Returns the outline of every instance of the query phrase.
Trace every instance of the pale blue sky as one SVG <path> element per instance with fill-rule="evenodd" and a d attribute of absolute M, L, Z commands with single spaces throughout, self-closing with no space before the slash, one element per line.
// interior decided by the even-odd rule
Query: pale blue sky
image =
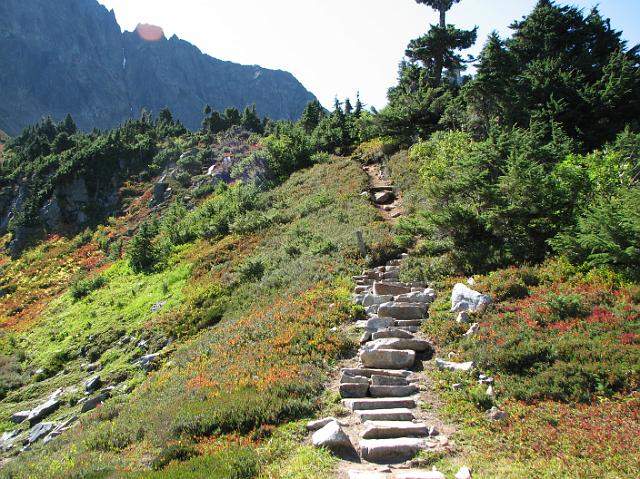
<path fill-rule="evenodd" d="M 332 107 L 334 96 L 354 98 L 358 89 L 364 103 L 381 108 L 386 102 L 386 90 L 396 82 L 398 64 L 409 41 L 425 32 L 429 23 L 437 22 L 435 11 L 410 0 L 180 0 L 97 0 L 114 11 L 122 29 L 133 30 L 138 22 L 155 24 L 163 27 L 168 37 L 174 34 L 194 44 L 204 52 L 220 59 L 290 71 L 328 107 Z M 479 26 L 479 42 L 470 53 L 477 53 L 491 30 L 496 29 L 504 36 L 509 34 L 508 25 L 531 11 L 537 0 L 463 0 L 450 11 L 448 21 L 462 27 Z M 603 15 L 610 18 L 613 27 L 624 32 L 623 36 L 632 46 L 640 42 L 640 0 L 574 0 L 569 3 L 588 9 L 598 4 Z"/>

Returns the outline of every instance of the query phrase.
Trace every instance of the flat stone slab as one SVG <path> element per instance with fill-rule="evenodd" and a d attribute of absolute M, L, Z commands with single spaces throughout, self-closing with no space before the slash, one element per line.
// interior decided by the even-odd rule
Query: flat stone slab
<path fill-rule="evenodd" d="M 405 386 L 409 385 L 407 378 L 402 377 L 398 377 L 379 375 L 371 375 L 371 384 L 377 386 Z"/>
<path fill-rule="evenodd" d="M 384 303 L 392 301 L 393 296 L 389 295 L 380 295 L 368 293 L 363 295 L 362 301 L 362 305 L 366 307 L 368 306 L 384 304 Z"/>
<path fill-rule="evenodd" d="M 412 411 L 406 408 L 393 408 L 389 409 L 359 410 L 355 411 L 355 413 L 359 418 L 361 422 L 370 421 L 412 421 L 415 417 Z"/>
<path fill-rule="evenodd" d="M 365 428 L 361 435 L 362 439 L 382 439 L 408 437 L 424 437 L 429 435 L 429 427 L 423 423 L 416 423 L 409 421 L 368 421 L 364 423 Z"/>
<path fill-rule="evenodd" d="M 392 369 L 407 369 L 412 367 L 415 361 L 416 352 L 412 350 L 380 349 L 375 350 L 365 350 L 360 353 L 360 359 L 365 367 L 369 368 Z"/>
<path fill-rule="evenodd" d="M 351 470 L 347 472 L 348 476 L 348 479 L 390 479 L 388 475 L 373 471 L 351 471 Z"/>
<path fill-rule="evenodd" d="M 475 367 L 474 362 L 467 362 L 459 363 L 455 362 L 445 361 L 441 359 L 436 359 L 436 364 L 437 368 L 441 370 L 462 371 L 469 371 Z"/>
<path fill-rule="evenodd" d="M 381 295 L 389 295 L 394 296 L 402 294 L 411 293 L 411 286 L 403 283 L 395 282 L 379 282 L 375 281 L 373 285 L 373 290 L 374 294 Z"/>
<path fill-rule="evenodd" d="M 425 446 L 424 440 L 417 438 L 397 438 L 393 439 L 376 439 L 360 440 L 361 458 L 367 461 L 377 463 L 392 463 L 403 462 L 416 456 Z"/>
<path fill-rule="evenodd" d="M 361 398 L 366 397 L 369 389 L 369 385 L 367 381 L 367 383 L 344 383 L 340 384 L 339 388 L 339 392 L 342 398 Z"/>
<path fill-rule="evenodd" d="M 408 332 L 412 333 L 416 333 L 420 331 L 420 326 L 413 325 L 407 326 L 399 326 L 395 325 L 399 328 L 397 329 L 402 329 Z"/>
<path fill-rule="evenodd" d="M 395 296 L 394 301 L 398 302 L 419 303 L 424 303 L 429 304 L 435 301 L 436 295 L 433 290 L 424 290 L 422 291 L 415 291 Z"/>
<path fill-rule="evenodd" d="M 35 408 L 30 411 L 28 418 L 27 418 L 31 426 L 35 425 L 48 415 L 54 412 L 59 408 L 61 404 L 59 400 L 55 399 L 49 399 L 49 400 Z"/>
<path fill-rule="evenodd" d="M 410 339 L 415 338 L 413 334 L 402 329 L 396 328 L 388 328 L 372 333 L 372 340 L 387 338 L 399 338 Z"/>
<path fill-rule="evenodd" d="M 401 328 L 414 327 L 419 327 L 421 326 L 423 321 L 420 319 L 414 319 L 410 320 L 396 320 L 394 324 L 394 326 Z"/>
<path fill-rule="evenodd" d="M 414 470 L 398 472 L 394 477 L 394 479 L 446 479 L 446 475 L 434 469 L 430 471 L 426 470 Z"/>
<path fill-rule="evenodd" d="M 406 350 L 413 350 L 419 352 L 430 351 L 433 349 L 431 344 L 428 341 L 414 338 L 409 339 L 403 338 L 381 338 L 368 342 L 363 348 L 366 350 L 391 349 Z"/>
<path fill-rule="evenodd" d="M 342 368 L 341 372 L 345 375 L 354 376 L 363 376 L 369 378 L 373 375 L 385 376 L 400 377 L 406 378 L 412 374 L 412 372 L 407 370 L 392 370 L 388 369 L 366 368 Z"/>
<path fill-rule="evenodd" d="M 399 385 L 378 385 L 374 386 L 369 386 L 369 394 L 373 397 L 404 397 L 411 396 L 419 392 L 419 388 L 415 385 L 397 386 Z"/>
<path fill-rule="evenodd" d="M 381 317 L 390 317 L 399 320 L 403 320 L 422 319 L 426 314 L 428 308 L 426 304 L 422 303 L 414 303 L 390 301 L 379 305 L 378 314 Z"/>
<path fill-rule="evenodd" d="M 349 383 L 353 384 L 357 383 L 362 384 L 369 384 L 369 377 L 366 377 L 362 375 L 353 375 L 347 374 L 343 372 L 343 373 L 341 377 L 340 383 Z"/>
<path fill-rule="evenodd" d="M 392 318 L 374 316 L 366 321 L 365 328 L 376 331 L 380 329 L 387 329 L 394 326 L 396 321 Z"/>
<path fill-rule="evenodd" d="M 354 399 L 343 399 L 342 404 L 347 408 L 353 411 L 360 410 L 391 409 L 404 408 L 411 409 L 416 407 L 416 401 L 410 398 L 358 398 Z"/>

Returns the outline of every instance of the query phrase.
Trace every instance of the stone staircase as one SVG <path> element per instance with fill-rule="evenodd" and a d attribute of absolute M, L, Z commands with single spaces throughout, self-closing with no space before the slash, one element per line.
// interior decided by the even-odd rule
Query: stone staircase
<path fill-rule="evenodd" d="M 429 305 L 436 299 L 436 292 L 420 283 L 401 283 L 399 279 L 402 259 L 396 259 L 353 278 L 357 285 L 354 294 L 354 302 L 366 308 L 367 319 L 355 323 L 362 331 L 357 362 L 353 367 L 342 368 L 338 387 L 342 400 L 342 405 L 352 413 L 341 422 L 329 417 L 323 420 L 324 427 L 316 432 L 312 438 L 314 445 L 329 448 L 346 459 L 345 449 L 352 449 L 350 459 L 342 465 L 339 478 L 351 479 L 445 479 L 440 471 L 415 468 L 421 461 L 413 459 L 423 450 L 437 451 L 447 448 L 448 438 L 438 430 L 443 424 L 436 425 L 434 419 L 421 408 L 422 396 L 428 388 L 426 377 L 422 372 L 422 362 L 431 359 L 434 353 L 432 345 L 420 332 L 421 323 L 428 319 Z M 461 470 L 456 478 L 470 477 Z M 325 428 L 331 429 L 335 437 L 329 437 Z M 309 424 L 312 430 L 321 424 Z"/>

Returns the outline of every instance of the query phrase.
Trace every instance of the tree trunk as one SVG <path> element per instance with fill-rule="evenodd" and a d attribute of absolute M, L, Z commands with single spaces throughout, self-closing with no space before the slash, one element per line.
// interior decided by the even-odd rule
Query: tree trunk
<path fill-rule="evenodd" d="M 440 17 L 440 27 L 445 28 L 446 26 L 446 9 L 443 7 L 441 7 L 439 11 Z"/>

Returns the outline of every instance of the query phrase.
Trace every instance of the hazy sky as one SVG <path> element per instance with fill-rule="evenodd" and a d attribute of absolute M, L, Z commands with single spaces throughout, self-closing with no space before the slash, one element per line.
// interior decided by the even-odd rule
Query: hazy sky
<path fill-rule="evenodd" d="M 168 38 L 173 34 L 192 43 L 210 56 L 244 64 L 258 64 L 264 67 L 290 71 L 327 107 L 332 107 L 334 96 L 354 98 L 359 89 L 363 103 L 381 108 L 386 102 L 386 90 L 396 82 L 398 64 L 409 41 L 425 32 L 429 24 L 437 21 L 435 11 L 410 0 L 182 0 L 97 0 L 110 9 L 114 9 L 119 23 L 124 30 L 133 30 L 138 23 L 150 23 L 161 26 Z M 479 26 L 479 42 L 470 53 L 477 53 L 490 31 L 496 29 L 504 36 L 509 34 L 508 25 L 531 11 L 537 0 L 462 0 L 449 14 L 448 22 L 467 28 Z M 613 27 L 624 32 L 623 36 L 632 46 L 640 42 L 640 0 L 574 0 L 569 3 L 588 9 L 597 4 L 604 15 L 610 18 Z"/>

